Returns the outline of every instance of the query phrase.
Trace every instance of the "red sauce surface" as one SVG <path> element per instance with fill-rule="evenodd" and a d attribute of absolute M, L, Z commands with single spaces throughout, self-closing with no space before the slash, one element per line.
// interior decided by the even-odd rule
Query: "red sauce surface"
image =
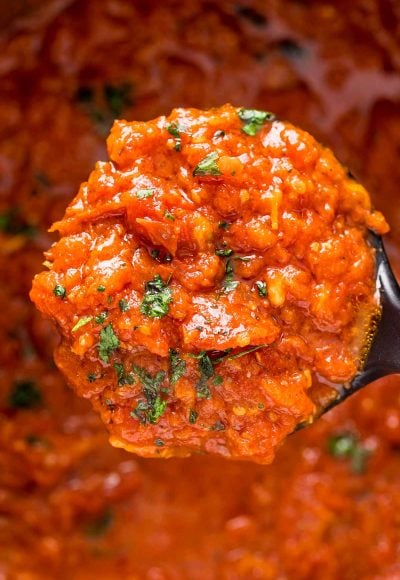
<path fill-rule="evenodd" d="M 55 358 L 59 368 L 80 395 L 90 398 L 110 430 L 112 444 L 146 456 L 184 456 L 196 451 L 269 463 L 279 442 L 300 423 L 310 422 L 316 409 L 308 390 L 318 382 L 347 384 L 357 372 L 371 318 L 378 309 L 375 296 L 374 253 L 367 240 L 368 228 L 382 234 L 388 229 L 381 213 L 372 211 L 366 190 L 349 177 L 328 149 L 321 147 L 310 135 L 263 112 L 226 106 L 209 110 L 175 109 L 170 116 L 144 122 L 116 121 L 108 141 L 109 162 L 99 163 L 69 206 L 63 220 L 52 226 L 64 236 L 46 253 L 48 270 L 35 277 L 31 297 L 41 310 L 57 323 L 64 338 Z"/>
<path fill-rule="evenodd" d="M 33 276 L 42 269 L 42 255 L 52 241 L 46 229 L 62 216 L 68 203 L 99 157 L 105 159 L 104 138 L 113 116 L 146 120 L 169 111 L 175 106 L 207 108 L 226 102 L 268 110 L 304 128 L 333 149 L 371 193 L 374 205 L 388 216 L 392 230 L 386 242 L 396 271 L 400 272 L 400 206 L 398 202 L 400 127 L 398 30 L 398 2 L 249 2 L 238 7 L 229 2 L 127 2 L 105 1 L 49 2 L 30 16 L 21 15 L 2 33 L 0 59 L 1 91 L 0 125 L 1 241 L 1 346 L 0 403 L 0 573 L 6 578 L 92 578 L 199 579 L 264 578 L 391 579 L 400 576 L 399 544 L 400 474 L 399 380 L 395 376 L 368 387 L 311 427 L 290 437 L 271 466 L 260 466 L 204 457 L 163 461 L 139 459 L 109 446 L 104 427 L 88 405 L 67 388 L 51 359 L 57 339 L 52 327 L 36 312 L 27 298 Z M 351 455 L 332 455 L 332 441 L 351 432 L 356 444 Z M 107 86 L 122 89 L 125 83 L 131 86 L 130 103 L 125 98 L 123 112 Z M 34 10 L 39 3 L 25 2 Z"/>

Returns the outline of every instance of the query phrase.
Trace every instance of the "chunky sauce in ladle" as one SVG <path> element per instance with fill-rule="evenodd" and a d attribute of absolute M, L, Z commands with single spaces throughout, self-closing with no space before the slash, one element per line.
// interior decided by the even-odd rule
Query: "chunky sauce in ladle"
<path fill-rule="evenodd" d="M 288 438 L 272 464 L 265 466 L 205 456 L 163 461 L 146 460 L 111 447 L 104 426 L 87 402 L 70 390 L 52 361 L 57 335 L 52 324 L 45 322 L 28 298 L 33 275 L 42 270 L 43 253 L 54 240 L 46 231 L 61 216 L 98 159 L 106 159 L 104 140 L 113 118 L 148 120 L 172 110 L 175 106 L 207 108 L 229 101 L 251 108 L 271 110 L 279 117 L 304 128 L 330 147 L 370 192 L 374 205 L 384 213 L 392 228 L 384 242 L 396 273 L 400 274 L 400 223 L 399 184 L 400 108 L 398 99 L 400 78 L 399 20 L 397 0 L 214 1 L 38 0 L 19 0 L 33 13 L 9 24 L 0 39 L 0 175 L 1 191 L 0 300 L 1 371 L 0 382 L 0 576 L 39 579 L 135 578 L 146 579 L 321 578 L 395 578 L 399 576 L 400 378 L 390 377 L 368 387 L 317 421 L 314 425 Z M 4 21 L 9 7 L 16 8 L 17 2 L 3 3 L 0 20 Z"/>
<path fill-rule="evenodd" d="M 180 109 L 149 122 L 116 122 L 108 140 L 109 162 L 99 163 L 66 211 L 64 218 L 53 226 L 63 237 L 46 253 L 48 271 L 35 277 L 31 296 L 40 310 L 57 322 L 63 337 L 55 362 L 78 393 L 90 399 L 108 427 L 113 444 L 146 456 L 185 456 L 197 451 L 267 463 L 272 460 L 277 445 L 301 423 L 308 423 L 326 402 L 326 391 L 321 395 L 321 382 L 339 386 L 351 381 L 359 369 L 367 331 L 379 306 L 376 296 L 374 250 L 368 243 L 369 229 L 382 234 L 389 229 L 381 213 L 372 210 L 367 191 L 349 176 L 329 150 L 319 145 L 309 134 L 277 119 L 272 113 L 226 105 L 212 110 Z"/>

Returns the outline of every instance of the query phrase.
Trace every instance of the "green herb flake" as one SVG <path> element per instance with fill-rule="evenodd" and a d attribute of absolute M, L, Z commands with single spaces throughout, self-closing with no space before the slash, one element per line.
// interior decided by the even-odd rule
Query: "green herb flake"
<path fill-rule="evenodd" d="M 89 383 L 93 383 L 94 382 L 99 378 L 95 373 L 91 373 L 87 374 L 87 379 Z"/>
<path fill-rule="evenodd" d="M 218 431 L 222 431 L 225 430 L 225 426 L 223 422 L 218 420 L 210 427 L 210 430 Z"/>
<path fill-rule="evenodd" d="M 228 247 L 224 247 L 222 248 L 218 248 L 215 250 L 215 254 L 218 256 L 223 257 L 228 257 L 232 255 L 233 251 L 233 250 Z"/>
<path fill-rule="evenodd" d="M 122 363 L 114 363 L 114 367 L 116 371 L 118 383 L 119 386 L 130 385 L 134 384 L 135 380 L 132 373 L 128 372 L 126 372 Z"/>
<path fill-rule="evenodd" d="M 160 447 L 161 447 L 165 446 L 165 442 L 162 440 L 158 438 L 154 441 L 155 446 Z"/>
<path fill-rule="evenodd" d="M 11 236 L 21 235 L 27 238 L 34 238 L 38 231 L 36 227 L 28 222 L 21 213 L 19 206 L 14 206 L 7 211 L 0 214 L 0 231 Z"/>
<path fill-rule="evenodd" d="M 106 288 L 104 285 L 100 285 L 97 287 L 97 291 L 103 293 L 101 292 L 105 292 Z"/>
<path fill-rule="evenodd" d="M 130 306 L 127 300 L 125 299 L 121 299 L 118 304 L 119 308 L 119 309 L 122 313 L 126 312 L 130 310 Z"/>
<path fill-rule="evenodd" d="M 199 380 L 196 385 L 196 389 L 197 397 L 207 399 L 211 398 L 211 392 L 209 387 L 208 382 L 210 378 L 214 377 L 215 373 L 213 364 L 209 356 L 206 351 L 202 351 L 198 356 L 198 366 L 200 374 Z"/>
<path fill-rule="evenodd" d="M 223 377 L 220 375 L 216 375 L 213 380 L 213 384 L 216 386 L 220 386 L 223 382 Z"/>
<path fill-rule="evenodd" d="M 169 309 L 169 305 L 172 300 L 172 292 L 171 290 L 158 274 L 153 279 L 146 283 L 145 288 L 145 292 L 140 309 L 141 313 L 152 318 L 161 318 L 167 314 Z"/>
<path fill-rule="evenodd" d="M 47 448 L 51 447 L 51 445 L 48 439 L 39 436 L 34 434 L 29 434 L 24 438 L 26 443 L 30 446 L 38 448 L 39 447 L 47 447 Z"/>
<path fill-rule="evenodd" d="M 109 111 L 111 115 L 114 119 L 120 118 L 125 108 L 132 104 L 132 85 L 128 82 L 124 82 L 124 83 L 117 85 L 106 84 L 103 90 L 104 98 Z"/>
<path fill-rule="evenodd" d="M 61 299 L 65 299 L 67 294 L 65 287 L 59 284 L 56 284 L 53 289 L 53 292 L 55 296 L 61 298 Z"/>
<path fill-rule="evenodd" d="M 227 259 L 226 268 L 225 270 L 226 272 L 225 278 L 223 284 L 223 289 L 225 293 L 232 291 L 238 286 L 239 282 L 239 281 L 233 279 L 234 275 L 234 271 L 232 261 Z"/>
<path fill-rule="evenodd" d="M 256 285 L 259 296 L 263 298 L 266 297 L 267 297 L 268 293 L 267 286 L 265 282 L 266 281 L 256 281 L 255 285 Z"/>
<path fill-rule="evenodd" d="M 112 511 L 107 507 L 102 514 L 86 525 L 85 529 L 85 533 L 87 537 L 94 538 L 98 538 L 104 535 L 110 528 L 113 522 L 114 517 Z"/>
<path fill-rule="evenodd" d="M 166 218 L 172 221 L 175 221 L 175 218 L 173 214 L 171 214 L 167 209 L 164 214 Z"/>
<path fill-rule="evenodd" d="M 350 469 L 355 474 L 362 474 L 365 470 L 366 466 L 366 462 L 370 454 L 370 452 L 366 449 L 363 446 L 359 441 L 356 435 L 350 432 L 345 432 L 345 433 L 334 435 L 328 441 L 328 451 L 333 457 L 341 459 L 348 459 L 350 463 Z"/>
<path fill-rule="evenodd" d="M 111 324 L 109 324 L 100 330 L 100 337 L 98 349 L 100 359 L 104 362 L 108 364 L 111 353 L 118 349 L 120 345 L 120 341 L 115 334 L 113 328 Z"/>
<path fill-rule="evenodd" d="M 254 109 L 247 109 L 243 108 L 238 111 L 238 115 L 241 120 L 245 123 L 242 127 L 243 132 L 250 136 L 255 136 L 260 130 L 266 122 L 275 120 L 275 115 L 270 112 L 262 111 Z"/>
<path fill-rule="evenodd" d="M 166 128 L 169 133 L 174 137 L 175 137 L 175 148 L 174 146 L 175 151 L 181 151 L 182 141 L 181 137 L 181 133 L 184 132 L 176 123 L 169 123 Z"/>
<path fill-rule="evenodd" d="M 193 171 L 193 176 L 217 176 L 221 175 L 221 171 L 219 169 L 217 164 L 218 156 L 217 152 L 212 152 L 205 157 L 195 168 Z"/>
<path fill-rule="evenodd" d="M 118 407 L 117 406 L 112 400 L 113 399 L 106 398 L 105 401 L 105 403 L 107 407 L 110 411 L 110 412 L 114 412 Z"/>
<path fill-rule="evenodd" d="M 188 419 L 190 424 L 195 424 L 198 418 L 199 414 L 196 410 L 192 409 L 191 409 L 189 413 L 189 419 Z"/>
<path fill-rule="evenodd" d="M 269 346 L 265 344 L 261 344 L 250 348 L 241 352 L 231 355 L 230 354 L 227 358 L 230 360 L 234 360 L 242 357 L 246 355 L 254 352 L 266 347 L 267 346 Z"/>
<path fill-rule="evenodd" d="M 149 188 L 145 189 L 139 189 L 136 193 L 136 197 L 139 199 L 145 199 L 153 196 L 154 192 L 155 192 L 155 188 Z"/>
<path fill-rule="evenodd" d="M 101 313 L 97 315 L 94 319 L 97 324 L 103 324 L 108 317 L 108 311 L 102 311 Z"/>
<path fill-rule="evenodd" d="M 76 93 L 76 100 L 91 120 L 100 134 L 105 136 L 109 131 L 114 119 L 121 118 L 125 108 L 133 103 L 132 93 L 133 88 L 130 82 L 124 82 L 120 84 L 106 84 L 103 86 L 81 86 Z"/>
<path fill-rule="evenodd" d="M 227 230 L 229 228 L 230 224 L 231 223 L 224 221 L 222 221 L 218 223 L 218 227 L 221 229 Z"/>
<path fill-rule="evenodd" d="M 93 316 L 83 316 L 85 317 L 81 317 L 71 330 L 72 332 L 76 332 L 76 331 L 89 323 L 93 318 Z"/>
<path fill-rule="evenodd" d="M 139 402 L 137 407 L 131 412 L 131 416 L 138 419 L 141 423 L 145 424 L 147 422 L 153 424 L 157 423 L 158 419 L 162 416 L 167 406 L 167 401 L 162 400 L 160 396 L 160 388 L 162 383 L 165 379 L 166 375 L 165 371 L 161 371 L 153 376 L 145 369 L 136 365 L 133 365 L 133 370 L 142 384 L 142 390 L 146 400 Z"/>
<path fill-rule="evenodd" d="M 15 409 L 33 409 L 41 406 L 43 402 L 42 395 L 35 382 L 31 380 L 19 380 L 14 383 L 8 397 L 8 404 Z"/>
<path fill-rule="evenodd" d="M 147 420 L 152 424 L 156 424 L 161 416 L 162 416 L 167 406 L 167 401 L 162 400 L 158 395 L 152 406 L 147 412 Z"/>
<path fill-rule="evenodd" d="M 181 358 L 176 350 L 170 349 L 169 352 L 170 374 L 170 382 L 173 386 L 184 374 L 186 369 L 186 362 Z"/>

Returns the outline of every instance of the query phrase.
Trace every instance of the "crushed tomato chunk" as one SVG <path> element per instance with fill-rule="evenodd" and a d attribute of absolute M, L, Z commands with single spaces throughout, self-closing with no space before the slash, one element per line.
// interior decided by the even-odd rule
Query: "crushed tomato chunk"
<path fill-rule="evenodd" d="M 367 324 L 376 311 L 373 249 L 368 244 L 368 228 L 383 234 L 388 228 L 381 214 L 372 210 L 366 189 L 353 181 L 329 150 L 319 145 L 311 135 L 269 114 L 227 106 L 209 110 L 175 109 L 170 116 L 147 122 L 116 121 L 107 142 L 110 162 L 99 162 L 66 211 L 64 218 L 52 226 L 62 237 L 45 255 L 49 270 L 35 276 L 31 297 L 40 310 L 56 322 L 63 338 L 54 358 L 76 393 L 90 400 L 109 430 L 111 443 L 144 456 L 186 456 L 199 451 L 269 464 L 280 442 L 301 423 L 310 421 L 318 409 L 320 384 L 325 388 L 349 382 L 357 372 Z"/>

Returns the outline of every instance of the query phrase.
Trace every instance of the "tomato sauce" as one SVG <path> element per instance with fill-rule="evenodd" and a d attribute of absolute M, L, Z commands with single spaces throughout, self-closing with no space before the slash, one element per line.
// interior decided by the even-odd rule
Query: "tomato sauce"
<path fill-rule="evenodd" d="M 309 131 L 331 148 L 371 193 L 374 205 L 386 214 L 392 228 L 386 243 L 396 272 L 400 272 L 400 215 L 398 202 L 400 123 L 399 87 L 398 2 L 312 2 L 178 2 L 66 1 L 19 2 L 1 37 L 0 180 L 1 277 L 0 472 L 0 574 L 6 578 L 144 578 L 148 579 L 315 578 L 396 578 L 400 575 L 399 540 L 400 413 L 398 377 L 391 377 L 370 386 L 308 428 L 288 438 L 270 467 L 203 456 L 165 461 L 138 458 L 111 447 L 103 426 L 88 404 L 70 390 L 53 364 L 52 352 L 58 341 L 54 328 L 37 313 L 27 297 L 33 276 L 42 270 L 43 253 L 55 239 L 47 230 L 61 215 L 98 159 L 106 159 L 104 140 L 114 118 L 148 120 L 180 106 L 206 109 L 230 101 L 235 105 L 267 110 Z"/>
<path fill-rule="evenodd" d="M 112 444 L 146 456 L 185 456 L 195 451 L 269 463 L 279 442 L 299 424 L 311 422 L 316 409 L 308 390 L 320 382 L 348 384 L 358 370 L 366 333 L 377 310 L 373 250 L 368 245 L 368 228 L 383 234 L 388 228 L 381 213 L 372 211 L 367 192 L 347 174 L 328 149 L 322 147 L 308 134 L 276 119 L 271 113 L 227 105 L 209 110 L 175 109 L 170 116 L 144 122 L 116 121 L 108 141 L 109 162 L 98 164 L 67 209 L 64 219 L 52 226 L 64 236 L 46 253 L 48 270 L 35 277 L 31 298 L 60 327 L 63 338 L 55 362 L 78 393 L 90 399 L 109 428 Z"/>

